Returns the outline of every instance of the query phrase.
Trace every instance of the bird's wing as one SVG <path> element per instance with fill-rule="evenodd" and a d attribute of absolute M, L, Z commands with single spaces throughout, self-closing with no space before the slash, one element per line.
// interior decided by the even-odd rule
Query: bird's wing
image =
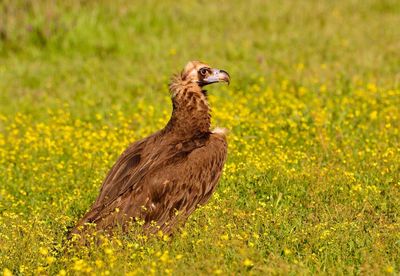
<path fill-rule="evenodd" d="M 211 196 L 221 175 L 227 152 L 227 144 L 224 136 L 216 134 L 211 134 L 204 146 L 198 147 L 193 150 L 186 156 L 179 151 L 177 159 L 173 158 L 171 164 L 166 166 L 165 171 L 161 170 L 156 173 L 149 192 L 150 196 L 145 219 L 146 223 L 156 221 L 164 232 L 168 232 L 174 224 L 180 220 L 185 220 L 194 211 L 198 204 L 203 204 L 207 202 Z"/>
<path fill-rule="evenodd" d="M 148 224 L 152 221 L 156 221 L 163 231 L 168 232 L 173 225 L 179 221 L 178 216 L 184 220 L 192 213 L 198 204 L 204 204 L 209 199 L 215 188 L 221 173 L 226 158 L 227 148 L 225 137 L 219 134 L 208 134 L 206 137 L 178 144 L 158 156 L 156 160 L 148 166 L 146 173 L 140 174 L 142 167 L 135 170 L 137 175 L 129 175 L 127 183 L 123 183 L 126 189 L 111 201 L 107 201 L 107 204 L 97 210 L 90 221 L 96 223 L 99 228 L 107 228 L 118 223 L 123 224 L 125 217 L 142 218 Z M 111 172 L 108 179 L 113 179 Z"/>
<path fill-rule="evenodd" d="M 134 186 L 142 176 L 151 163 L 150 159 L 155 157 L 149 156 L 152 151 L 152 148 L 155 143 L 161 136 L 159 132 L 158 132 L 144 139 L 138 141 L 132 144 L 122 153 L 109 172 L 102 184 L 99 195 L 89 211 L 79 220 L 75 228 L 72 232 L 78 232 L 77 229 L 85 223 L 94 221 L 106 206 L 110 205 L 113 202 L 122 194 L 127 190 L 128 186 Z M 135 180 L 132 176 L 136 176 Z"/>
<path fill-rule="evenodd" d="M 127 186 L 133 184 L 131 179 L 132 175 L 137 175 L 139 179 L 138 173 L 146 168 L 147 159 L 151 158 L 146 153 L 150 145 L 154 143 L 154 139 L 158 135 L 154 135 L 134 143 L 127 148 L 121 155 L 111 169 L 103 182 L 99 195 L 93 207 L 97 207 L 101 205 L 107 205 L 107 203 L 112 201 L 118 196 L 126 190 Z"/>

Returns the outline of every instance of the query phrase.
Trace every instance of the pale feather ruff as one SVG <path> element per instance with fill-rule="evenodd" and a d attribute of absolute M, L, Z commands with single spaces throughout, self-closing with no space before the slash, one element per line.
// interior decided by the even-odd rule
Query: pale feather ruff
<path fill-rule="evenodd" d="M 226 128 L 217 127 L 213 129 L 212 132 L 212 133 L 217 134 L 223 135 L 227 135 L 228 131 Z"/>

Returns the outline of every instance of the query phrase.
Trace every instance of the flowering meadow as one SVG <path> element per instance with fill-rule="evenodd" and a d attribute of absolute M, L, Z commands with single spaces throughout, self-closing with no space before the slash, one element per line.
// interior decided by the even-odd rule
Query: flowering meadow
<path fill-rule="evenodd" d="M 45 1 L 35 2 L 19 0 L 0 2 L 0 272 L 4 275 L 185 275 L 354 274 L 396 274 L 400 272 L 400 70 L 400 3 L 396 1 L 264 1 L 260 0 L 220 2 L 196 1 L 181 4 L 176 1 L 73 1 L 69 2 Z M 217 85 L 208 88 L 213 125 L 228 128 L 228 158 L 217 190 L 208 204 L 196 210 L 185 225 L 172 236 L 158 235 L 147 237 L 136 231 L 126 234 L 117 231 L 112 237 L 99 235 L 100 241 L 78 246 L 66 240 L 68 231 L 93 203 L 106 174 L 119 155 L 130 143 L 162 128 L 168 120 L 172 109 L 168 89 L 169 77 L 195 58 L 230 72 L 231 86 Z"/>

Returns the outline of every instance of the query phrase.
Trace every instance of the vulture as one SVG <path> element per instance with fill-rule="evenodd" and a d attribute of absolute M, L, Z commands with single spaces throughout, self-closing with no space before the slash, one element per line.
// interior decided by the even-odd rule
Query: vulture
<path fill-rule="evenodd" d="M 220 127 L 210 131 L 210 109 L 207 98 L 207 91 L 202 88 L 207 85 L 219 82 L 230 82 L 230 76 L 226 71 L 213 68 L 199 61 L 191 61 L 185 67 L 180 74 L 174 76 L 169 86 L 172 100 L 173 111 L 170 119 L 164 128 L 148 137 L 133 143 L 122 153 L 107 175 L 103 183 L 98 196 L 91 208 L 77 223 L 71 233 L 80 234 L 85 231 L 87 223 L 93 223 L 97 230 L 110 230 L 119 225 L 123 231 L 127 230 L 130 221 L 141 220 L 144 233 L 156 233 L 161 230 L 163 234 L 171 234 L 177 226 L 183 224 L 191 213 L 200 205 L 204 204 L 209 200 L 215 189 L 223 168 L 227 153 L 226 130 Z"/>

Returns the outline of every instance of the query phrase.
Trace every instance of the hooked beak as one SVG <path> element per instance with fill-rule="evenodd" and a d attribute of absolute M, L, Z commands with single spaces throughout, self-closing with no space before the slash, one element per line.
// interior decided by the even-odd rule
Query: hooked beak
<path fill-rule="evenodd" d="M 226 71 L 218 69 L 212 69 L 212 74 L 206 78 L 204 78 L 200 83 L 199 82 L 200 86 L 204 86 L 210 84 L 218 82 L 227 82 L 229 86 L 230 81 L 230 77 L 228 73 Z"/>

